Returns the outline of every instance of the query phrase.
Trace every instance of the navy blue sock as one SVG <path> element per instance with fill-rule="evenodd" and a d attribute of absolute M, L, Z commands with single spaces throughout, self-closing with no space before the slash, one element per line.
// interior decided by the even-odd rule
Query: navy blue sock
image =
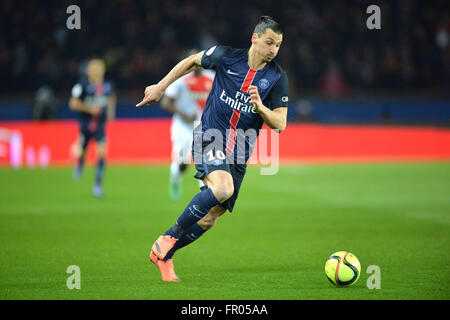
<path fill-rule="evenodd" d="M 100 157 L 98 161 L 96 171 L 96 183 L 97 185 L 101 185 L 103 179 L 105 166 L 105 161 L 103 157 Z"/>
<path fill-rule="evenodd" d="M 191 201 L 184 210 L 177 220 L 173 227 L 172 227 L 163 234 L 165 235 L 169 235 L 178 239 L 179 239 L 185 230 L 186 230 L 206 215 L 209 211 L 213 207 L 220 204 L 214 195 L 211 189 L 207 188 L 195 195 Z"/>
<path fill-rule="evenodd" d="M 164 261 L 166 261 L 172 258 L 176 251 L 190 244 L 196 240 L 203 235 L 206 231 L 196 223 L 193 224 L 193 225 L 186 230 L 175 244 L 173 248 L 168 252 L 163 260 Z"/>

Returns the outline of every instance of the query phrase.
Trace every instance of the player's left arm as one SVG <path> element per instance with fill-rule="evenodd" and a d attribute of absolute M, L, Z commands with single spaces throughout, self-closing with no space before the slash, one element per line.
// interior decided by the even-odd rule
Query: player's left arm
<path fill-rule="evenodd" d="M 110 121 L 115 119 L 115 114 L 117 101 L 117 97 L 115 92 L 108 97 L 107 106 L 107 119 L 110 120 Z"/>
<path fill-rule="evenodd" d="M 258 87 L 253 85 L 249 87 L 250 101 L 253 105 L 255 109 L 260 115 L 270 128 L 277 129 L 281 132 L 285 129 L 287 124 L 288 94 L 287 95 L 288 87 L 287 77 L 284 72 L 281 77 L 272 90 L 268 101 L 271 105 L 271 108 L 266 107 L 261 100 L 258 90 Z"/>

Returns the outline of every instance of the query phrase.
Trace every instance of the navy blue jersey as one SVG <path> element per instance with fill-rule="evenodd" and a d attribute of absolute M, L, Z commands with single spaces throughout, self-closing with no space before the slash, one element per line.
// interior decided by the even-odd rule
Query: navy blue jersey
<path fill-rule="evenodd" d="M 229 155 L 234 154 L 235 160 L 244 157 L 246 163 L 250 156 L 256 139 L 250 139 L 249 136 L 257 136 L 264 122 L 263 118 L 259 115 L 250 102 L 249 85 L 257 86 L 262 103 L 272 110 L 276 108 L 288 106 L 288 82 L 286 73 L 274 60 L 267 63 L 264 68 L 256 71 L 250 68 L 248 62 L 248 48 L 242 49 L 236 49 L 226 46 L 215 46 L 205 51 L 201 61 L 202 67 L 206 69 L 213 69 L 216 73 L 212 88 L 208 97 L 201 119 L 203 133 L 210 129 L 218 129 L 222 135 L 222 150 Z M 244 134 L 253 130 L 256 134 L 250 135 Z M 246 141 L 240 144 L 239 141 Z"/>

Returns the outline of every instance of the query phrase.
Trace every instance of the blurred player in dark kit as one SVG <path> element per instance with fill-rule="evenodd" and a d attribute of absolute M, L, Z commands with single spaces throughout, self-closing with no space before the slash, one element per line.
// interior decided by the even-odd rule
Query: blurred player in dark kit
<path fill-rule="evenodd" d="M 96 165 L 95 182 L 92 191 L 94 196 L 100 198 L 104 196 L 102 184 L 105 170 L 106 142 L 106 138 L 105 127 L 107 120 L 113 120 L 115 116 L 116 101 L 116 97 L 112 83 L 104 80 L 105 70 L 105 65 L 102 59 L 91 59 L 88 64 L 86 71 L 87 77 L 87 81 L 81 81 L 73 86 L 69 105 L 71 109 L 78 112 L 79 128 L 80 131 L 78 141 L 77 163 L 74 169 L 73 175 L 76 180 L 80 179 L 82 174 L 85 162 L 86 151 L 90 140 L 94 139 L 96 143 L 97 161 Z"/>

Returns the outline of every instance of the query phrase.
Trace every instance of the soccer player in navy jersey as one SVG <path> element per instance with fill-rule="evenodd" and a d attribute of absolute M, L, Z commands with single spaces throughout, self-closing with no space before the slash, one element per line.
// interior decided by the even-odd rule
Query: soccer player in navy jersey
<path fill-rule="evenodd" d="M 76 166 L 74 170 L 74 178 L 79 181 L 83 171 L 87 147 L 91 139 L 96 140 L 97 161 L 95 178 L 95 182 L 92 191 L 93 195 L 98 198 L 102 198 L 104 195 L 102 184 L 105 168 L 106 141 L 105 126 L 107 120 L 113 120 L 115 116 L 116 101 L 116 97 L 112 83 L 104 80 L 105 65 L 102 59 L 91 59 L 88 64 L 86 69 L 87 77 L 87 81 L 82 81 L 74 85 L 69 103 L 70 109 L 78 112 L 78 117 L 80 133 L 78 140 L 78 157 Z"/>
<path fill-rule="evenodd" d="M 202 180 L 205 186 L 191 201 L 180 215 L 175 224 L 154 242 L 149 258 L 160 270 L 163 281 L 180 281 L 174 272 L 173 255 L 177 250 L 191 243 L 216 224 L 217 219 L 227 210 L 232 211 L 246 170 L 246 163 L 251 154 L 257 136 L 264 122 L 271 128 L 280 132 L 286 129 L 288 100 L 288 82 L 286 72 L 273 60 L 276 56 L 283 40 L 283 34 L 279 24 L 270 17 L 262 16 L 257 24 L 252 35 L 250 48 L 238 49 L 218 45 L 188 57 L 180 62 L 157 84 L 146 87 L 144 99 L 135 106 L 147 105 L 159 100 L 168 86 L 182 76 L 199 67 L 215 70 L 216 75 L 201 118 L 201 123 L 194 131 L 192 154 L 197 171 L 195 177 Z M 256 133 L 253 138 L 246 134 L 252 130 Z"/>

